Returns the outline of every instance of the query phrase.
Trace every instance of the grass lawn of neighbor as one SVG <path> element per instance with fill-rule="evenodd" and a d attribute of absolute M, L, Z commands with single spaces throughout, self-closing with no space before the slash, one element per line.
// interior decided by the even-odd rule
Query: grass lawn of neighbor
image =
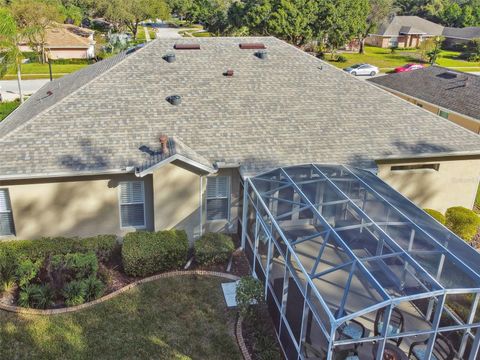
<path fill-rule="evenodd" d="M 49 69 L 48 64 L 32 63 L 22 64 L 22 79 L 32 79 L 49 78 Z M 53 77 L 57 78 L 76 71 L 88 66 L 88 63 L 82 64 L 52 64 L 52 69 Z M 2 78 L 5 80 L 11 80 L 16 79 L 16 74 L 14 71 L 10 71 Z"/>
<path fill-rule="evenodd" d="M 0 102 L 0 121 L 1 121 L 5 118 L 19 106 L 20 104 L 19 100 L 16 100 L 14 101 Z"/>
<path fill-rule="evenodd" d="M 365 46 L 365 54 L 351 53 L 341 53 L 347 60 L 347 62 L 342 62 L 332 61 L 330 54 L 326 54 L 326 60 L 337 67 L 342 68 L 358 63 L 368 63 L 380 68 L 381 72 L 386 72 L 410 62 L 421 63 L 421 58 L 418 50 L 405 50 L 399 49 L 394 53 L 392 54 L 390 49 L 378 48 L 379 47 Z M 460 54 L 459 52 L 449 51 L 442 51 L 437 60 L 437 64 L 441 66 L 447 67 L 461 71 L 480 71 L 480 62 L 470 62 L 457 58 Z"/>
<path fill-rule="evenodd" d="M 235 320 L 235 313 L 226 309 L 220 284 L 226 279 L 207 277 L 181 276 L 173 278 L 167 278 L 141 285 L 102 304 L 75 313 L 47 316 L 21 315 L 0 311 L 0 359 L 155 359 L 168 360 L 207 359 L 211 360 L 242 359 L 233 334 L 229 331 Z"/>

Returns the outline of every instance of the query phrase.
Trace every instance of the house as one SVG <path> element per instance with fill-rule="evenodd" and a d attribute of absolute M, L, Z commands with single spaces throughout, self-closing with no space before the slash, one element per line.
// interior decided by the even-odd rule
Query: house
<path fill-rule="evenodd" d="M 377 32 L 368 36 L 365 42 L 369 45 L 385 48 L 393 47 L 395 46 L 401 48 L 414 48 L 419 46 L 424 39 L 442 35 L 444 30 L 443 26 L 424 19 L 417 16 L 394 16 L 380 26 Z"/>
<path fill-rule="evenodd" d="M 368 80 L 376 85 L 418 106 L 436 114 L 480 135 L 480 77 L 476 75 L 452 70 L 437 66 L 432 66 L 412 72 L 391 74 Z"/>
<path fill-rule="evenodd" d="M 472 40 L 480 37 L 480 27 L 469 27 L 463 28 L 443 27 L 443 26 L 417 16 L 394 16 L 382 24 L 379 28 L 377 32 L 368 36 L 365 42 L 370 45 L 385 48 L 396 46 L 400 48 L 414 48 L 419 46 L 423 40 L 442 35 L 445 39 L 445 46 L 450 47 L 467 43 Z"/>
<path fill-rule="evenodd" d="M 94 31 L 85 28 L 81 28 L 70 24 L 55 24 L 57 25 L 46 30 L 46 45 L 45 50 L 49 58 L 54 59 L 91 59 L 95 57 L 95 50 Z M 19 46 L 21 51 L 26 52 L 33 51 L 29 43 L 26 41 Z"/>
<path fill-rule="evenodd" d="M 140 48 L 132 49 L 49 83 L 0 123 L 0 187 L 1 235 L 5 238 L 29 239 L 44 236 L 84 236 L 102 233 L 124 234 L 136 230 L 158 230 L 176 227 L 186 230 L 191 240 L 208 231 L 238 232 L 244 201 L 243 189 L 246 179 L 273 168 L 301 163 L 338 163 L 350 165 L 373 172 L 421 206 L 443 210 L 454 205 L 473 206 L 480 170 L 480 138 L 475 134 L 408 103 L 368 82 L 356 79 L 340 70 L 274 37 L 216 38 L 196 39 L 158 39 Z"/>

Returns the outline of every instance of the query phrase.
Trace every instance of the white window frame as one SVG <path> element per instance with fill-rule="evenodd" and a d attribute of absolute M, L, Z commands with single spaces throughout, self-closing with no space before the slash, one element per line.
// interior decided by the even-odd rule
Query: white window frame
<path fill-rule="evenodd" d="M 5 238 L 13 236 L 16 236 L 15 222 L 14 221 L 13 212 L 9 190 L 8 188 L 0 188 L 0 192 L 4 192 L 3 191 L 7 194 L 8 203 L 7 204 L 9 208 L 9 210 L 5 211 L 1 211 L 0 214 L 10 214 L 12 221 L 12 233 L 8 234 L 0 234 L 0 238 Z"/>
<path fill-rule="evenodd" d="M 118 206 L 119 214 L 120 228 L 121 230 L 128 229 L 146 229 L 146 217 L 145 194 L 145 186 L 143 181 L 137 181 L 133 180 L 135 181 L 125 181 L 119 182 L 118 191 Z M 133 226 L 124 226 L 122 220 L 122 215 L 121 211 L 122 205 L 138 205 L 140 204 L 144 205 L 143 206 L 143 225 Z M 122 198 L 121 194 L 122 190 L 122 186 L 121 185 L 127 183 L 141 183 L 143 202 L 122 203 Z"/>
<path fill-rule="evenodd" d="M 205 210 L 205 214 L 206 222 L 214 222 L 225 221 L 229 222 L 230 221 L 231 209 L 231 177 L 227 175 L 220 175 L 218 176 L 207 176 L 206 191 Z M 215 219 L 209 220 L 208 217 L 208 200 L 213 200 L 216 199 L 227 199 L 227 218 L 221 219 Z M 227 193 L 226 197 L 208 197 L 208 180 L 211 179 L 219 178 L 220 177 L 225 177 L 227 180 Z"/>

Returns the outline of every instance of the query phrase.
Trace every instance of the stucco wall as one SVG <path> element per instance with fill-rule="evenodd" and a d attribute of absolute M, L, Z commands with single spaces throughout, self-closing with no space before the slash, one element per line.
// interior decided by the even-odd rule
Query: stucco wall
<path fill-rule="evenodd" d="M 423 169 L 394 171 L 390 170 L 392 165 L 399 165 L 418 164 L 422 162 L 393 162 L 378 164 L 378 176 L 394 188 L 409 198 L 419 206 L 423 208 L 431 208 L 443 212 L 448 208 L 454 206 L 462 206 L 472 209 L 476 193 L 480 179 L 480 157 L 469 159 L 436 159 L 424 160 L 424 163 L 440 163 L 439 170 Z"/>
<path fill-rule="evenodd" d="M 182 229 L 186 231 L 191 241 L 200 235 L 201 213 L 201 196 L 200 198 L 201 175 L 186 167 L 172 164 L 168 164 L 160 168 L 153 173 L 154 211 L 154 226 L 156 231 L 175 228 Z"/>
<path fill-rule="evenodd" d="M 88 236 L 100 234 L 116 234 L 120 236 L 136 229 L 121 229 L 119 216 L 118 185 L 120 181 L 141 180 L 132 174 L 127 175 L 119 175 L 71 178 L 65 179 L 47 179 L 31 181 L 22 181 L 0 182 L 0 188 L 8 188 L 11 201 L 17 239 L 31 239 L 46 236 Z M 143 177 L 145 192 L 145 210 L 147 230 L 153 230 L 152 183 L 152 177 Z"/>

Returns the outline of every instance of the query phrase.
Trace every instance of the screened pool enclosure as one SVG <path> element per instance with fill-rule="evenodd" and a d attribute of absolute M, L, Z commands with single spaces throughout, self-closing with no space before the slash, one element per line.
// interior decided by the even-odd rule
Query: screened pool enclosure
<path fill-rule="evenodd" d="M 343 166 L 309 164 L 282 168 L 245 180 L 242 244 L 254 274 L 265 283 L 265 294 L 269 310 L 283 350 L 288 359 L 426 359 L 479 359 L 480 328 L 480 254 L 369 171 Z"/>

